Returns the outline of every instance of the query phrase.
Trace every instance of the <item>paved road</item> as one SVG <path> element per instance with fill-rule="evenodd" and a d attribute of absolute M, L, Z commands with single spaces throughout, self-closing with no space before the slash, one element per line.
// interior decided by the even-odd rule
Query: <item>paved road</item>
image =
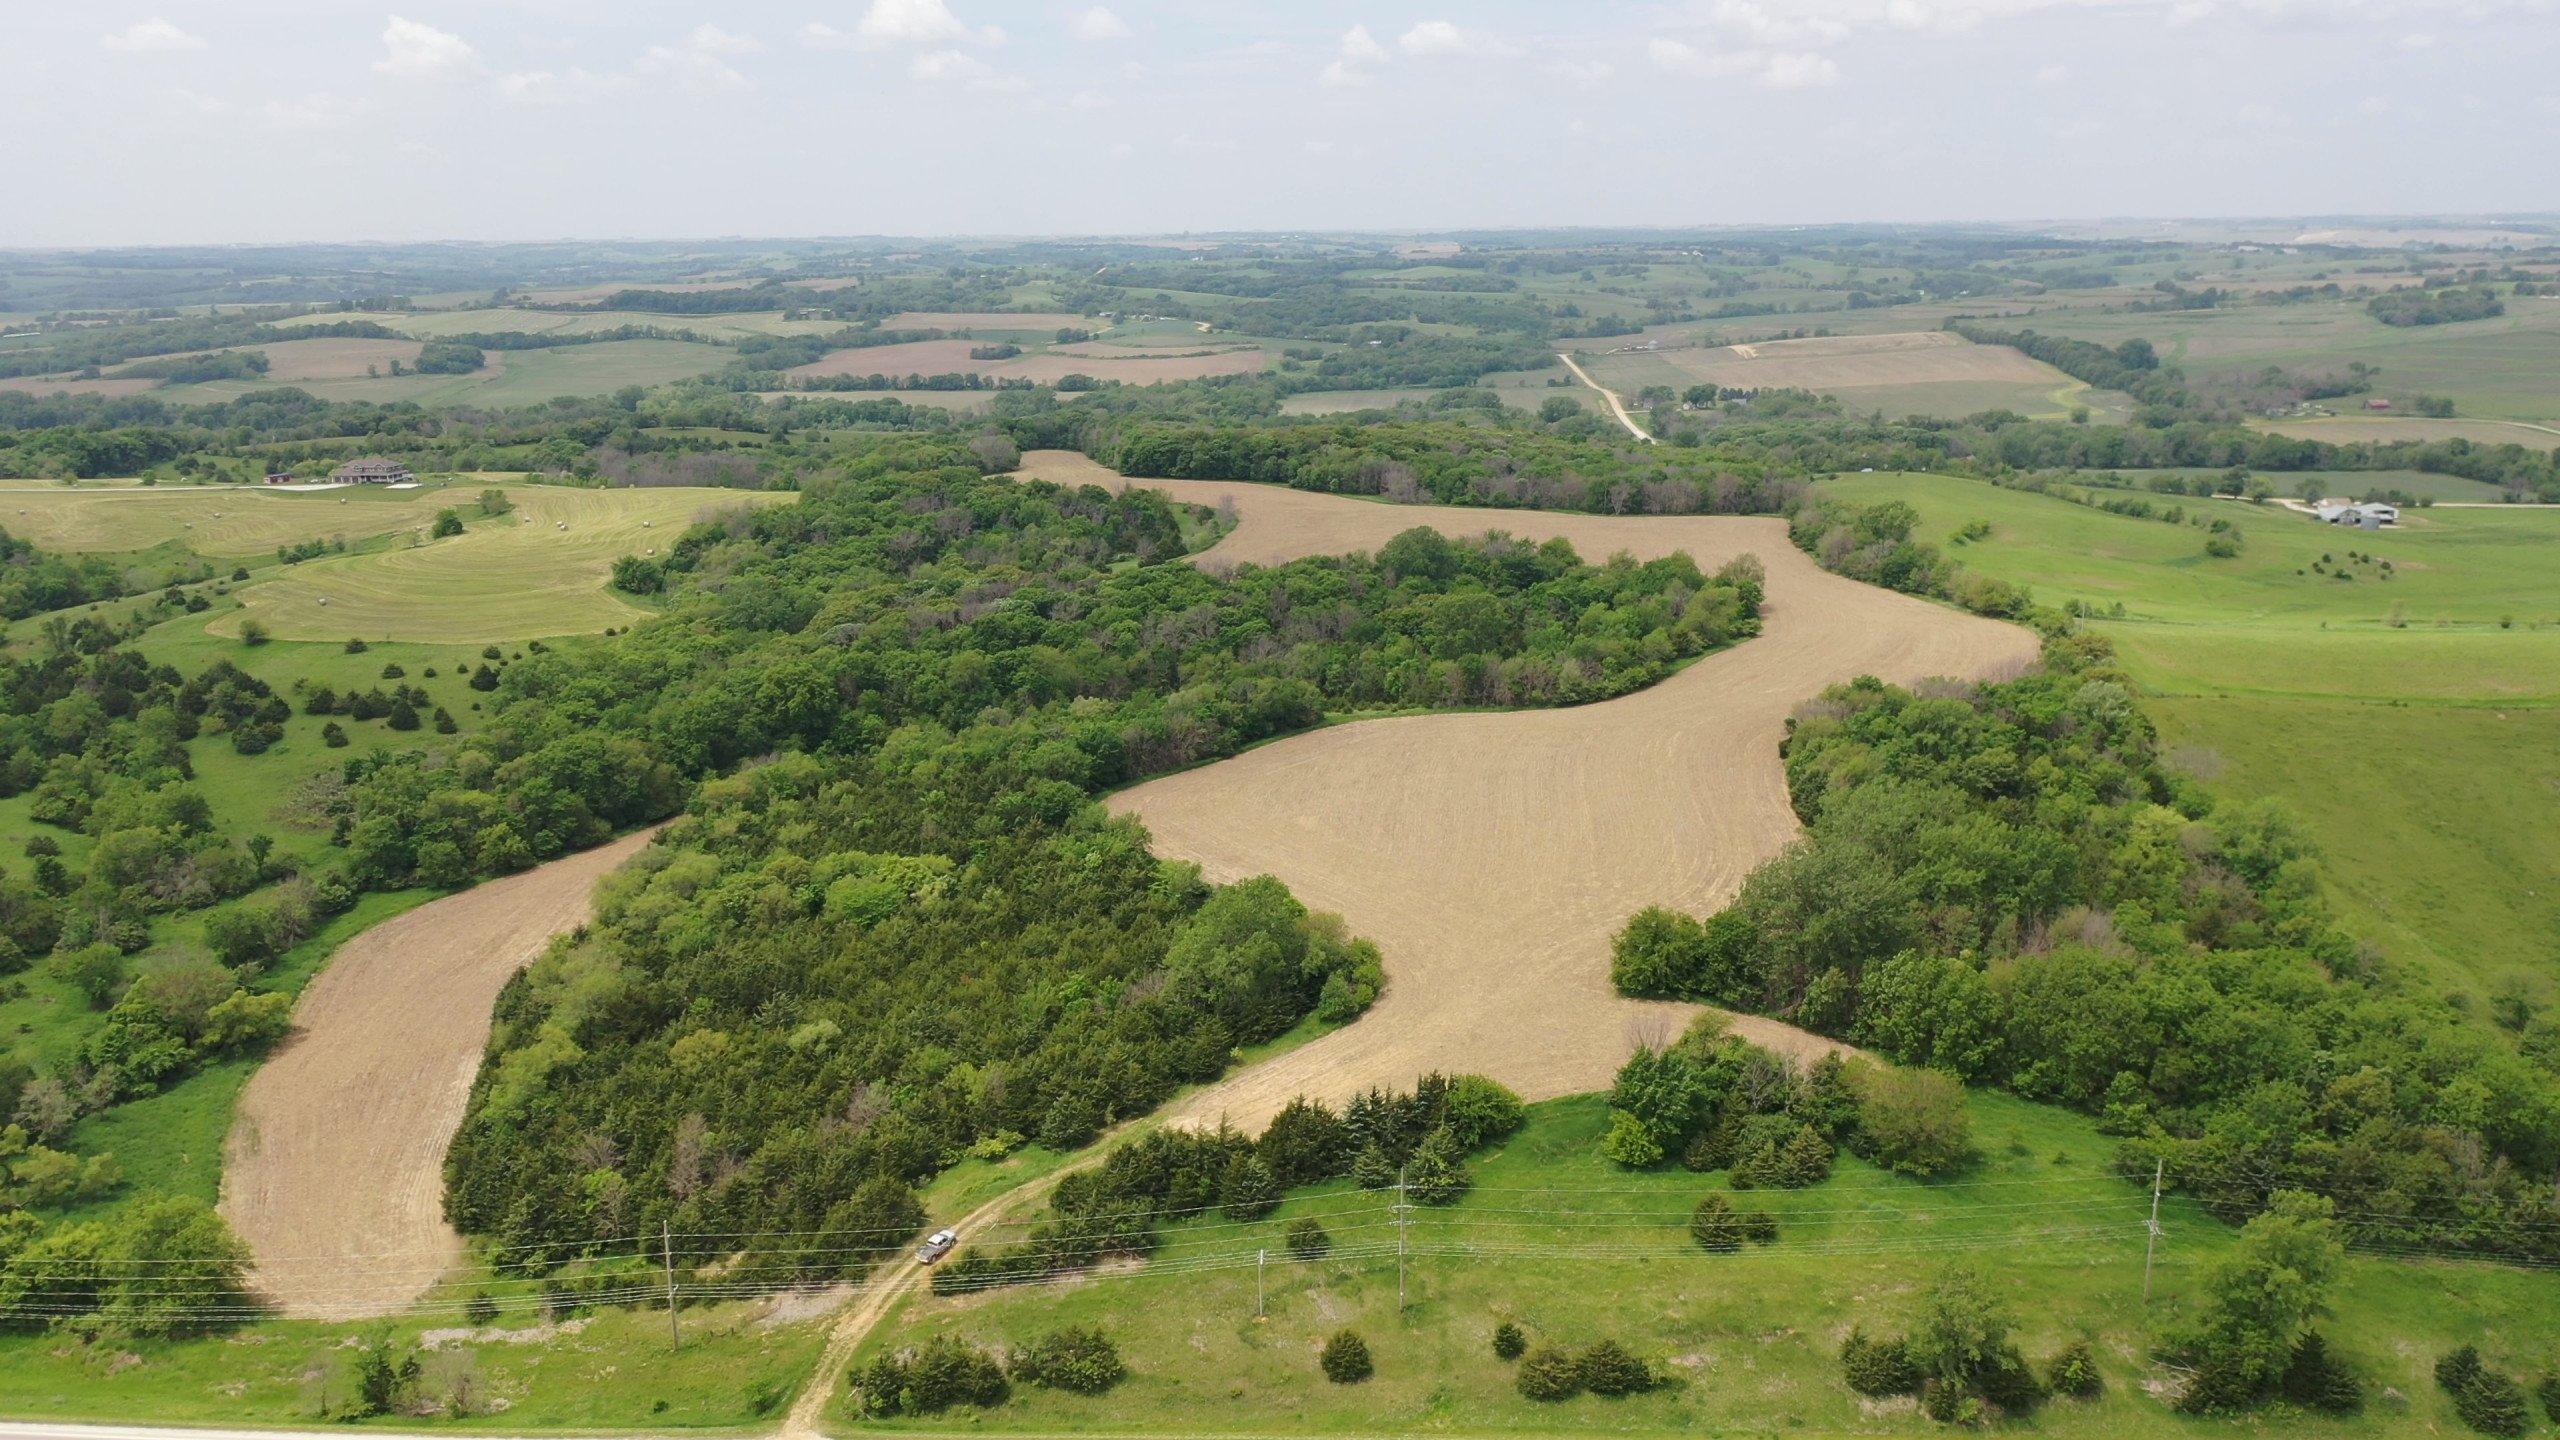
<path fill-rule="evenodd" d="M 1620 424 L 1634 437 L 1646 443 L 1655 443 L 1655 438 L 1634 421 L 1618 395 L 1597 382 L 1569 355 L 1559 352 L 1557 357 L 1585 385 L 1601 394 Z"/>

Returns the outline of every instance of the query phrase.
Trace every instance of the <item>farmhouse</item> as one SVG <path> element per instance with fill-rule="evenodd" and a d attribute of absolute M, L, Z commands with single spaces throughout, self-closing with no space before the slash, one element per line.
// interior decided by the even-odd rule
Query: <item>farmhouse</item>
<path fill-rule="evenodd" d="M 337 483 L 378 484 L 386 485 L 411 483 L 414 478 L 405 463 L 380 457 L 365 457 L 341 465 L 332 474 L 332 480 Z"/>
<path fill-rule="evenodd" d="M 2364 403 L 2364 408 L 2369 411 L 2389 411 L 2392 407 L 2392 403 L 2389 399 L 2380 397 L 2368 398 Z"/>
<path fill-rule="evenodd" d="M 2368 502 L 2364 503 L 2338 503 L 2319 506 L 2316 512 L 2319 518 L 2326 523 L 2371 529 L 2396 524 L 2399 518 L 2399 509 L 2389 504 Z"/>

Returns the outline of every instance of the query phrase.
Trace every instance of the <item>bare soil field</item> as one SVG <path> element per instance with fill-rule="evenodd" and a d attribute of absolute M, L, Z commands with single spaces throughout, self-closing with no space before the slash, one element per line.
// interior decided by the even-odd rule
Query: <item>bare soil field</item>
<path fill-rule="evenodd" d="M 883 321 L 884 329 L 956 329 L 1026 331 L 1053 331 L 1063 328 L 1093 328 L 1094 322 L 1081 315 L 1059 312 L 1041 313 L 959 312 L 905 312 Z"/>
<path fill-rule="evenodd" d="M 1258 373 L 1266 363 L 1259 347 L 1210 354 L 1163 357 L 1072 354 L 1029 354 L 1001 361 L 972 360 L 968 352 L 978 343 L 963 338 L 841 350 L 788 373 L 808 377 L 968 373 L 1052 383 L 1074 373 L 1139 385 L 1225 374 Z"/>
<path fill-rule="evenodd" d="M 502 986 L 555 935 L 588 921 L 596 881 L 650 842 L 649 831 L 439 900 L 367 930 L 341 947 L 298 1002 L 291 1034 L 244 1088 L 227 1145 L 220 1210 L 254 1254 L 253 1287 L 291 1318 L 346 1319 L 395 1313 L 421 1296 L 464 1256 L 462 1240 L 444 1221 L 442 1165 L 486 1043 L 493 1004 Z"/>
<path fill-rule="evenodd" d="M 2007 346 L 1977 346 L 1947 331 L 1921 331 L 1896 334 L 1826 337 L 1696 349 L 1600 355 L 1584 362 L 1606 386 L 1630 392 L 1649 384 L 1711 384 L 1745 389 L 1798 388 L 1821 392 L 1841 389 L 1958 382 L 2002 382 L 2050 387 L 2068 383 L 2070 378 Z"/>
<path fill-rule="evenodd" d="M 1383 949 L 1390 983 L 1376 1007 L 1360 1021 L 1209 1088 L 1182 1106 L 1185 1118 L 1257 1126 L 1298 1093 L 1337 1100 L 1372 1083 L 1407 1083 L 1429 1069 L 1488 1073 L 1533 1099 L 1603 1088 L 1637 1039 L 1675 1034 L 1697 1007 L 1621 1000 L 1606 979 L 1610 938 L 1636 909 L 1659 902 L 1704 915 L 1728 903 L 1747 874 L 1797 835 L 1777 754 L 1787 715 L 1826 685 L 1869 673 L 1894 681 L 2014 674 L 2035 659 L 2031 633 L 1827 574 L 1789 543 L 1783 520 L 1753 517 L 1618 517 L 1386 504 L 1245 483 L 1123 480 L 1079 454 L 1033 452 L 1021 473 L 1062 483 L 1141 484 L 1197 504 L 1235 503 L 1242 523 L 1197 561 L 1208 566 L 1370 550 L 1417 524 L 1465 537 L 1496 529 L 1534 540 L 1563 536 L 1593 561 L 1622 550 L 1644 559 L 1683 550 L 1710 569 L 1739 554 L 1757 554 L 1769 573 L 1764 633 L 1630 697 L 1572 709 L 1418 716 L 1357 722 L 1294 737 L 1209 766 L 1138 785 L 1112 798 L 1111 809 L 1145 821 L 1161 854 L 1192 860 L 1221 882 L 1273 873 L 1311 907 L 1338 912 Z M 1802 1057 L 1834 1044 L 1767 1019 L 1736 1016 L 1737 1032 Z"/>

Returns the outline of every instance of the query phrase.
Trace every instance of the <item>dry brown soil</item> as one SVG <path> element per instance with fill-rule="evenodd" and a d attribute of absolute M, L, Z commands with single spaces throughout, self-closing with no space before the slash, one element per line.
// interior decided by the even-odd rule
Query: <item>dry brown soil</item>
<path fill-rule="evenodd" d="M 1270 872 L 1313 908 L 1339 912 L 1383 949 L 1390 983 L 1364 1019 L 1200 1092 L 1180 1114 L 1256 1127 L 1298 1093 L 1337 1100 L 1368 1084 L 1405 1083 L 1431 1069 L 1488 1073 L 1533 1099 L 1603 1088 L 1636 1041 L 1675 1034 L 1697 1008 L 1622 1000 L 1607 983 L 1609 940 L 1635 909 L 1661 903 L 1704 915 L 1728 903 L 1747 874 L 1797 835 L 1777 753 L 1787 715 L 1827 685 L 1869 673 L 1896 682 L 2015 673 L 2035 657 L 2030 632 L 1829 575 L 1791 545 L 1781 519 L 1722 517 L 1614 517 L 1393 505 L 1236 482 L 1124 481 L 1079 455 L 1035 451 L 1022 472 L 1066 483 L 1147 484 L 1194 503 L 1234 502 L 1242 523 L 1199 561 L 1265 563 L 1369 548 L 1416 524 L 1466 536 L 1497 528 L 1528 539 L 1563 536 L 1593 561 L 1624 549 L 1643 559 L 1684 550 L 1710 570 L 1738 554 L 1757 554 L 1769 573 L 1764 633 L 1627 698 L 1567 709 L 1386 718 L 1327 728 L 1124 791 L 1109 803 L 1150 826 L 1158 853 L 1194 860 L 1220 882 Z M 1742 1034 L 1803 1057 L 1832 1043 L 1763 1018 L 1735 1017 Z"/>
<path fill-rule="evenodd" d="M 1078 372 L 1099 379 L 1145 384 L 1237 373 L 1259 373 L 1266 359 L 1258 347 L 1201 355 L 1121 357 L 1032 353 L 1001 361 L 971 360 L 969 350 L 985 341 L 947 339 L 841 350 L 789 372 L 800 376 L 943 374 L 968 373 L 1049 383 Z"/>
<path fill-rule="evenodd" d="M 395 1313 L 421 1296 L 463 1256 L 462 1240 L 443 1219 L 442 1165 L 486 1043 L 494 1000 L 506 981 L 555 935 L 588 921 L 596 881 L 650 842 L 648 831 L 424 905 L 365 931 L 341 947 L 301 998 L 286 1042 L 254 1075 L 241 1096 L 226 1150 L 221 1210 L 254 1255 L 253 1288 L 292 1318 L 345 1319 Z"/>

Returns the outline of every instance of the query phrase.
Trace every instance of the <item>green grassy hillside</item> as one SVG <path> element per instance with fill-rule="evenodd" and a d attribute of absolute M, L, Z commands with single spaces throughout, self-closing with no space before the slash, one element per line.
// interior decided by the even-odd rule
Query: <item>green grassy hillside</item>
<path fill-rule="evenodd" d="M 2377 532 L 2342 530 L 2277 506 L 2141 495 L 2155 506 L 2183 505 L 2192 523 L 2130 518 L 2040 495 L 1942 475 L 1839 476 L 1823 488 L 1851 500 L 1902 499 L 1921 515 L 1917 534 L 1987 575 L 2028 585 L 2049 605 L 2085 600 L 2130 672 L 2156 697 L 2147 705 L 2183 765 L 2227 795 L 2276 795 L 2300 814 L 2327 853 L 2340 902 L 2361 929 L 2417 976 L 2482 1014 L 2504 993 L 2544 1007 L 2560 998 L 2560 744 L 2560 510 L 2432 508 L 2407 512 L 2403 526 Z M 2243 544 L 2237 557 L 2212 558 L 2196 520 L 2228 520 Z M 1976 520 L 1990 525 L 1988 536 L 1957 545 L 1955 532 Z M 2133 492 L 2089 491 L 2100 499 L 2138 498 Z"/>
<path fill-rule="evenodd" d="M 1356 1434 L 1383 1431 L 1513 1434 L 1680 1429 L 1708 1433 L 1933 1433 L 1912 1402 L 1864 1402 L 1841 1383 L 1836 1350 L 1852 1325 L 1888 1334 L 1907 1324 L 1921 1287 L 1947 1262 L 1978 1260 L 2018 1321 L 2017 1342 L 2037 1362 L 2075 1339 L 2091 1342 L 2108 1385 L 2100 1400 L 2049 1402 L 2028 1426 L 2056 1436 L 2261 1434 L 2267 1418 L 2229 1424 L 2178 1417 L 2147 1392 L 2149 1337 L 2190 1305 L 2203 1269 L 2231 1243 L 2232 1231 L 2172 1198 L 2150 1303 L 2143 1302 L 2145 1189 L 2108 1173 L 2113 1144 L 2079 1118 L 1987 1091 L 1969 1096 L 1980 1161 L 1939 1184 L 1896 1177 L 1844 1156 L 1830 1182 L 1802 1191 L 1753 1191 L 1734 1199 L 1778 1216 L 1777 1243 L 1713 1256 L 1688 1239 L 1689 1210 L 1724 1177 L 1616 1170 L 1597 1153 L 1608 1119 L 1601 1096 L 1531 1106 L 1528 1127 L 1474 1166 L 1475 1187 L 1453 1207 L 1412 1210 L 1406 1238 L 1408 1306 L 1399 1313 L 1393 1196 L 1338 1184 L 1300 1193 L 1265 1221 L 1239 1225 L 1210 1214 L 1168 1228 L 1156 1258 L 1054 1286 L 915 1301 L 872 1335 L 856 1364 L 948 1333 L 980 1345 L 1021 1345 L 1060 1325 L 1097 1325 L 1117 1340 L 1130 1377 L 1099 1398 L 1017 1385 L 1007 1405 L 919 1422 L 868 1422 L 949 1431 Z M 2560 1338 L 2550 1278 L 2486 1266 L 2357 1259 L 2323 1330 L 2376 1394 L 2396 1388 L 2406 1407 L 2379 1400 L 2358 1420 L 2320 1422 L 2322 1435 L 2384 1435 L 2456 1425 L 2426 1371 L 2436 1353 L 2467 1340 L 2527 1368 Z M 1488 1337 L 1506 1319 L 1540 1343 L 1580 1346 L 1614 1337 L 1674 1380 L 1650 1395 L 1544 1404 L 1523 1399 Z M 1317 1372 L 1316 1348 L 1343 1327 L 1359 1330 L 1376 1357 L 1376 1377 L 1359 1385 L 1331 1385 Z M 1331 1232 L 1335 1253 L 1313 1264 L 1290 1261 L 1282 1238 L 1290 1223 L 1312 1215 Z M 852 1402 L 839 1394 L 830 1413 L 838 1434 L 858 1423 Z"/>

